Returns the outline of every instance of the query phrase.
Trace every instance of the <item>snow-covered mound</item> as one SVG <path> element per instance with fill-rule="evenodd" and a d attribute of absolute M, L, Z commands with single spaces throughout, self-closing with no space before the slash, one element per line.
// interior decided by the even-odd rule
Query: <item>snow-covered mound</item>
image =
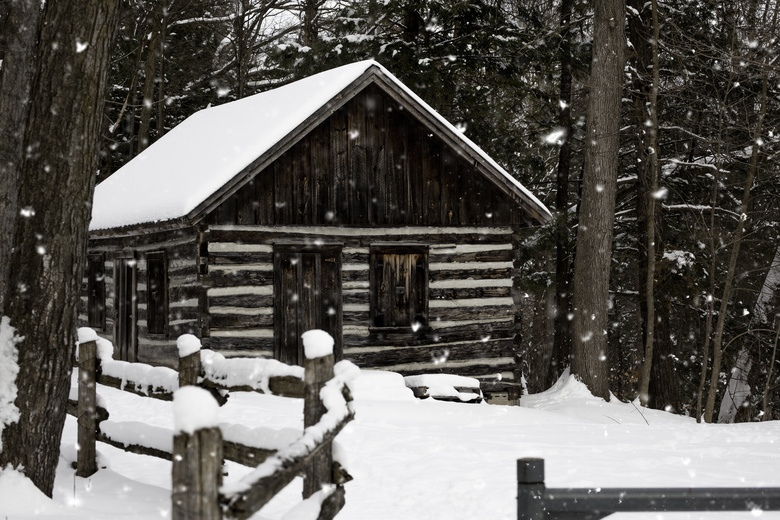
<path fill-rule="evenodd" d="M 628 423 L 655 424 L 672 422 L 677 423 L 681 421 L 687 422 L 691 419 L 655 410 L 641 408 L 638 401 L 627 403 L 621 401 L 613 395 L 608 403 L 602 398 L 594 397 L 583 383 L 570 373 L 568 368 L 555 384 L 548 390 L 540 393 L 523 395 L 520 400 L 520 407 L 532 408 L 565 415 L 569 417 L 597 423 L 602 423 L 609 421 L 621 424 Z"/>

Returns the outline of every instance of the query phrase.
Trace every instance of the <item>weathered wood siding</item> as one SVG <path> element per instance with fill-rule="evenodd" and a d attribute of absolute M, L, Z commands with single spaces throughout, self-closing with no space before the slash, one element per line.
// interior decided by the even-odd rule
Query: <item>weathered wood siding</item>
<path fill-rule="evenodd" d="M 520 222 L 519 204 L 506 195 L 465 159 L 461 157 L 376 86 L 370 86 L 316 127 L 279 158 L 216 208 L 206 219 L 209 225 L 239 224 L 243 225 L 410 226 L 502 226 Z"/>
<path fill-rule="evenodd" d="M 134 253 L 137 267 L 136 299 L 137 311 L 138 361 L 147 363 L 172 365 L 178 358 L 175 349 L 175 343 L 178 336 L 185 333 L 200 334 L 199 304 L 202 291 L 198 276 L 198 246 L 197 233 L 191 229 L 172 232 L 113 238 L 92 238 L 89 245 L 89 253 L 105 253 L 106 313 L 106 328 L 98 333 L 113 342 L 115 316 L 114 293 L 114 259 L 117 254 Z M 149 334 L 147 328 L 147 274 L 146 253 L 165 252 L 167 263 L 167 281 L 168 315 L 164 334 Z M 81 326 L 87 326 L 87 297 L 82 295 L 79 321 Z M 86 294 L 86 276 L 82 294 Z"/>
<path fill-rule="evenodd" d="M 203 235 L 208 241 L 208 312 L 211 320 L 209 336 L 203 343 L 228 355 L 254 355 L 273 358 L 274 333 L 273 320 L 273 244 L 280 241 L 304 244 L 321 241 L 342 243 L 343 356 L 362 367 L 380 368 L 408 374 L 445 372 L 478 377 L 498 388 L 515 382 L 514 335 L 514 309 L 511 294 L 514 252 L 511 227 L 427 227 L 355 228 L 320 226 L 254 226 L 214 225 Z M 429 326 L 419 330 L 391 331 L 370 326 L 369 259 L 371 245 L 377 243 L 424 243 L 429 245 L 428 267 Z"/>

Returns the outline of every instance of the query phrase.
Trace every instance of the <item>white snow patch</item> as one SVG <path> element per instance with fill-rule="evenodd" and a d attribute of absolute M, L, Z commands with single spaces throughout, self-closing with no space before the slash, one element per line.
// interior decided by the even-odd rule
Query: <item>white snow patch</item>
<path fill-rule="evenodd" d="M 322 504 L 335 490 L 337 486 L 331 485 L 325 485 L 322 489 L 300 503 L 283 516 L 281 520 L 316 520 L 320 513 Z"/>
<path fill-rule="evenodd" d="M 10 325 L 10 318 L 4 315 L 0 321 L 0 436 L 5 426 L 18 421 L 19 417 L 19 411 L 15 404 L 17 393 L 16 378 L 19 372 L 17 344 L 24 339 L 18 336 L 14 327 Z M 0 437 L 0 451 L 2 451 L 2 441 Z"/>
<path fill-rule="evenodd" d="M 201 350 L 201 340 L 192 334 L 183 334 L 177 338 L 177 345 L 179 356 L 179 358 L 183 358 Z"/>
<path fill-rule="evenodd" d="M 277 376 L 291 376 L 303 379 L 304 375 L 304 367 L 287 365 L 276 360 L 257 358 L 225 358 L 222 354 L 209 350 L 201 350 L 201 359 L 204 378 L 228 387 L 245 385 L 255 390 L 261 390 L 265 393 L 270 393 L 269 384 L 269 378 Z"/>
<path fill-rule="evenodd" d="M 413 376 L 407 376 L 404 378 L 406 386 L 411 388 L 418 387 L 426 387 L 426 396 L 435 397 L 454 397 L 464 402 L 474 401 L 481 397 L 479 380 L 473 378 L 451 374 L 424 374 Z M 459 389 L 476 389 L 478 392 L 463 392 Z"/>
<path fill-rule="evenodd" d="M 279 450 L 290 444 L 301 437 L 301 430 L 293 428 L 283 428 L 279 429 L 267 428 L 252 428 L 239 424 L 220 423 L 219 425 L 224 441 L 232 442 L 250 447 L 271 450 Z"/>
<path fill-rule="evenodd" d="M 92 341 L 97 341 L 99 337 L 94 329 L 87 327 L 82 327 L 78 329 L 78 343 L 86 343 Z"/>
<path fill-rule="evenodd" d="M 687 266 L 691 266 L 695 260 L 695 256 L 689 252 L 678 250 L 672 250 L 663 252 L 663 258 L 673 263 L 677 263 L 677 268 L 683 268 Z"/>
<path fill-rule="evenodd" d="M 53 501 L 36 487 L 31 480 L 9 466 L 4 469 L 0 468 L 0 513 L 4 519 L 17 518 L 15 515 L 29 514 L 31 516 L 39 516 L 43 518 L 61 518 L 61 516 L 71 516 L 63 506 Z M 74 511 L 72 517 L 79 517 L 78 512 Z"/>
<path fill-rule="evenodd" d="M 315 359 L 333 354 L 334 338 L 324 330 L 314 329 L 305 332 L 302 334 L 305 356 L 308 359 Z"/>
<path fill-rule="evenodd" d="M 173 445 L 173 433 L 171 429 L 157 427 L 138 421 L 128 421 L 116 422 L 108 420 L 100 423 L 100 431 L 109 438 L 126 446 L 131 445 L 137 445 L 155 449 L 166 452 L 172 453 Z"/>
<path fill-rule="evenodd" d="M 383 371 L 377 370 L 361 370 L 360 375 L 349 383 L 349 387 L 353 397 L 357 400 L 402 401 L 415 401 L 416 399 L 411 389 L 406 386 L 403 376 L 396 372 Z"/>
<path fill-rule="evenodd" d="M 178 388 L 178 372 L 167 367 L 156 366 L 140 363 L 133 363 L 101 357 L 102 374 L 120 379 L 122 390 L 131 381 L 138 391 L 148 394 L 154 391 L 173 392 Z M 98 341 L 98 349 L 102 345 Z"/>
<path fill-rule="evenodd" d="M 187 433 L 192 434 L 199 430 L 218 426 L 219 405 L 213 397 L 207 390 L 193 386 L 186 386 L 177 390 L 173 397 L 174 429 L 175 433 Z"/>
<path fill-rule="evenodd" d="M 556 128 L 541 139 L 548 144 L 562 145 L 567 133 L 564 128 Z"/>

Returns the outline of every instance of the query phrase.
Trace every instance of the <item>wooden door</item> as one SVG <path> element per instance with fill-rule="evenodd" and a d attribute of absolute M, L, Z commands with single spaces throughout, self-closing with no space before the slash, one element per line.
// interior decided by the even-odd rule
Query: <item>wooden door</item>
<path fill-rule="evenodd" d="M 320 251 L 288 247 L 276 247 L 274 256 L 275 284 L 274 332 L 275 344 L 275 358 L 286 364 L 302 365 L 304 360 L 303 346 L 301 335 L 308 330 L 319 329 L 327 331 L 335 339 L 334 354 L 337 359 L 341 359 L 342 331 L 341 279 L 341 252 L 339 247 Z"/>
<path fill-rule="evenodd" d="M 115 261 L 115 311 L 114 340 L 115 346 L 114 359 L 135 362 L 137 358 L 137 335 L 136 328 L 137 324 L 136 285 L 136 260 L 132 258 L 120 258 Z"/>

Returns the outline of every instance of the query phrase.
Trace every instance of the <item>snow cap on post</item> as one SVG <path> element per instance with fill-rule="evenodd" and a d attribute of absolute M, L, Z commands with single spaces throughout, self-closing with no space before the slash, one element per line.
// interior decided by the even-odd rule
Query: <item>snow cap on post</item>
<path fill-rule="evenodd" d="M 174 427 L 174 434 L 187 433 L 192 434 L 199 430 L 218 427 L 218 419 L 219 405 L 212 395 L 207 390 L 194 386 L 185 386 L 175 391 L 173 397 Z"/>
<path fill-rule="evenodd" d="M 87 327 L 82 327 L 78 329 L 78 343 L 86 343 L 92 341 L 98 341 L 98 336 L 95 330 L 91 328 Z"/>
<path fill-rule="evenodd" d="M 177 338 L 177 346 L 179 354 L 179 358 L 183 358 L 201 350 L 201 340 L 192 334 L 183 334 Z"/>
<path fill-rule="evenodd" d="M 334 354 L 333 353 L 334 340 L 332 336 L 323 330 L 314 329 L 304 332 L 302 335 L 304 346 L 304 351 L 306 359 L 314 359 Z"/>

